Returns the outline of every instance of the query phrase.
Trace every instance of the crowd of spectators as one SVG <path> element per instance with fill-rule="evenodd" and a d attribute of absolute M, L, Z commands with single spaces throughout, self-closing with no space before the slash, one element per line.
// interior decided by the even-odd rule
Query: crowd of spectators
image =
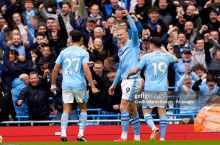
<path fill-rule="evenodd" d="M 163 46 L 160 50 L 164 52 L 172 52 L 179 58 L 179 62 L 169 66 L 169 85 L 174 87 L 180 102 L 180 113 L 186 114 L 195 113 L 205 105 L 206 100 L 214 93 L 219 93 L 220 75 L 220 42 L 219 38 L 220 28 L 220 0 L 125 0 L 127 1 L 119 0 L 2 0 L 0 4 L 0 78 L 1 89 L 0 98 L 0 121 L 7 120 L 16 120 L 16 115 L 21 116 L 28 116 L 32 120 L 49 120 L 49 114 L 57 114 L 59 120 L 62 109 L 62 99 L 60 86 L 62 81 L 62 73 L 59 74 L 57 83 L 58 89 L 56 96 L 49 91 L 52 70 L 55 63 L 56 58 L 62 50 L 71 45 L 70 31 L 76 29 L 81 31 L 83 35 L 83 40 L 82 48 L 88 51 L 90 56 L 90 66 L 95 84 L 100 91 L 98 94 L 91 94 L 88 102 L 89 108 L 102 108 L 102 114 L 110 114 L 119 112 L 119 108 L 121 93 L 120 86 L 117 87 L 114 97 L 108 94 L 108 89 L 111 85 L 115 77 L 119 60 L 117 52 L 120 47 L 117 42 L 116 31 L 121 28 L 126 29 L 131 37 L 130 29 L 123 14 L 123 10 L 127 9 L 136 25 L 141 43 L 140 48 L 140 56 L 152 52 L 149 48 L 149 39 L 152 37 L 160 37 Z M 48 97 L 52 97 L 52 101 L 49 101 Z M 72 119 L 76 113 L 73 112 Z"/>

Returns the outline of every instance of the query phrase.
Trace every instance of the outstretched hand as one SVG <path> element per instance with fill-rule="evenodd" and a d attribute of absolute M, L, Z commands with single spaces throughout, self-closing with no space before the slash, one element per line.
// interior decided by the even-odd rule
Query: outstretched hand
<path fill-rule="evenodd" d="M 114 93 L 115 87 L 113 85 L 109 88 L 108 93 L 111 95 L 115 94 Z"/>
<path fill-rule="evenodd" d="M 93 94 L 95 94 L 101 91 L 99 90 L 95 87 L 94 87 L 92 88 L 91 89 Z"/>

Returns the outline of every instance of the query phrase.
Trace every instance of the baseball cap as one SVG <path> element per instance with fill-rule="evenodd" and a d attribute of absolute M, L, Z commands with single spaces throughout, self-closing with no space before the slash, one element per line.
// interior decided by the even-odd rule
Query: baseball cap
<path fill-rule="evenodd" d="M 182 53 L 192 54 L 191 53 L 191 49 L 187 47 L 184 47 Z"/>
<path fill-rule="evenodd" d="M 92 17 L 88 17 L 87 22 L 92 22 L 96 23 L 96 19 Z"/>

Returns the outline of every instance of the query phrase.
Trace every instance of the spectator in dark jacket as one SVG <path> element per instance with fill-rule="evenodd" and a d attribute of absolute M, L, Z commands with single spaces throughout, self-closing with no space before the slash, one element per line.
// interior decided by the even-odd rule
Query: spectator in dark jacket
<path fill-rule="evenodd" d="M 0 81 L 0 121 L 9 121 L 9 119 L 12 120 L 16 120 L 16 114 L 13 104 L 11 96 L 9 93 L 3 90 L 2 85 L 1 78 Z M 11 118 L 8 117 L 11 116 Z"/>
<path fill-rule="evenodd" d="M 29 111 L 29 119 L 32 120 L 49 120 L 49 116 L 50 112 L 49 104 L 50 90 L 50 82 L 47 81 L 46 74 L 45 74 L 43 79 L 41 80 L 40 81 L 39 75 L 35 72 L 31 72 L 29 75 L 30 83 L 31 84 L 20 91 L 19 97 L 17 101 L 17 105 L 20 106 L 21 106 L 24 100 L 27 99 L 27 103 Z"/>

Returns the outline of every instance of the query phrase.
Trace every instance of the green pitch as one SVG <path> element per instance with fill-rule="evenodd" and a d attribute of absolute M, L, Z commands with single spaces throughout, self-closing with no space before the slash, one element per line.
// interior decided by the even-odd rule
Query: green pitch
<path fill-rule="evenodd" d="M 85 142 L 67 142 L 68 143 L 55 142 L 39 143 L 40 142 L 32 143 L 0 143 L 0 145 L 135 145 L 133 144 L 138 145 L 218 145 L 220 144 L 220 140 L 218 141 L 173 141 L 157 142 L 159 141 L 153 142 Z"/>

